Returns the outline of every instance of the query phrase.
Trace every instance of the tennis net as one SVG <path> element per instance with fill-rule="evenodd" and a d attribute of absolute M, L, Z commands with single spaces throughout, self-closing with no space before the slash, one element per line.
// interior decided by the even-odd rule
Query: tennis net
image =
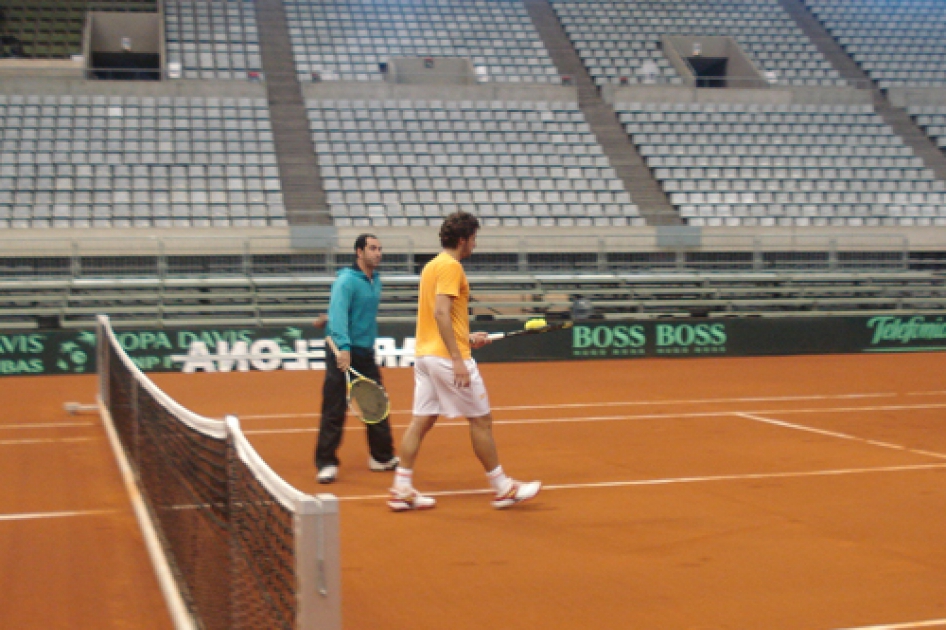
<path fill-rule="evenodd" d="M 100 409 L 132 499 L 176 628 L 226 629 L 336 630 L 341 629 L 338 500 L 332 495 L 307 496 L 280 478 L 262 459 L 247 440 L 234 416 L 218 421 L 197 415 L 170 398 L 142 373 L 123 350 L 106 316 L 97 321 Z"/>

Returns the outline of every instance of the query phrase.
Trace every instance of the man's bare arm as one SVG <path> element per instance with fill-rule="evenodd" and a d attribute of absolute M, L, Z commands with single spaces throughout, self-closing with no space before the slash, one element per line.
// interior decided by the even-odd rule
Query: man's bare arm
<path fill-rule="evenodd" d="M 470 374 L 465 364 L 456 339 L 454 335 L 451 317 L 452 304 L 455 297 L 447 295 L 437 294 L 435 300 L 434 316 L 441 337 L 450 355 L 453 366 L 455 384 L 459 387 L 468 387 L 470 383 Z"/>

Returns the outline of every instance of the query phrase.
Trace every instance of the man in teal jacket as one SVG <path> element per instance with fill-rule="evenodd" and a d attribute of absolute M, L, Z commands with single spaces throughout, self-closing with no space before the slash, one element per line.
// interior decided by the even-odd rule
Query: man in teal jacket
<path fill-rule="evenodd" d="M 352 267 L 340 270 L 331 290 L 326 336 L 331 336 L 339 351 L 337 357 L 326 347 L 326 370 L 323 391 L 321 421 L 315 456 L 318 483 L 332 483 L 337 479 L 339 462 L 337 451 L 342 442 L 345 418 L 347 409 L 345 373 L 351 366 L 360 373 L 381 383 L 381 375 L 376 361 L 374 347 L 377 331 L 377 313 L 383 286 L 377 268 L 381 263 L 382 249 L 379 238 L 369 234 L 361 234 L 355 241 L 356 259 Z M 394 455 L 390 422 L 386 419 L 379 423 L 366 426 L 369 453 L 368 468 L 374 471 L 394 470 L 399 460 Z"/>

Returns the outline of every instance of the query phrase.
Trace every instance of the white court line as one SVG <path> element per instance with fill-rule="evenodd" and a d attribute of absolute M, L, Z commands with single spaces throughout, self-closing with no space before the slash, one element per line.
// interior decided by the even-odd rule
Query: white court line
<path fill-rule="evenodd" d="M 878 625 L 854 627 L 839 629 L 837 630 L 906 630 L 918 628 L 946 627 L 946 619 L 935 619 L 930 620 Z"/>
<path fill-rule="evenodd" d="M 84 427 L 97 426 L 92 422 L 62 422 L 60 423 L 45 423 L 23 424 L 4 425 L 0 423 L 0 430 L 15 429 L 55 428 Z"/>
<path fill-rule="evenodd" d="M 120 512 L 120 510 L 114 509 L 100 509 L 98 510 L 91 510 L 69 511 L 47 512 L 22 513 L 0 514 L 0 522 L 7 521 L 18 521 L 57 518 L 63 518 L 112 514 Z"/>
<path fill-rule="evenodd" d="M 89 441 L 101 439 L 98 437 L 89 436 L 91 437 L 54 438 L 19 439 L 5 440 L 0 440 L 0 446 L 15 445 L 40 444 L 57 443 L 63 443 Z"/>
<path fill-rule="evenodd" d="M 878 473 L 923 471 L 928 470 L 946 469 L 946 463 L 923 464 L 864 468 L 830 469 L 811 471 L 772 473 L 754 473 L 637 480 L 567 484 L 555 484 L 543 485 L 543 490 L 563 490 L 668 485 L 715 482 L 784 479 Z M 438 496 L 456 496 L 494 493 L 492 489 L 471 489 L 444 491 L 424 492 L 425 495 Z M 352 501 L 386 499 L 390 497 L 387 493 L 372 495 L 338 496 L 339 501 Z"/>
<path fill-rule="evenodd" d="M 498 406 L 492 407 L 492 411 L 512 411 L 575 408 L 637 406 L 715 404 L 749 402 L 789 402 L 809 400 L 840 400 L 870 398 L 893 397 L 898 394 L 892 393 L 866 393 L 859 394 L 815 395 L 760 397 L 749 397 L 706 399 L 682 399 L 635 401 L 621 401 L 570 403 L 531 405 Z M 320 413 L 304 412 L 293 414 L 268 414 L 240 415 L 240 420 L 254 420 L 277 419 L 311 417 L 318 417 Z M 411 410 L 391 410 L 391 415 L 411 415 Z M 929 395 L 940 394 L 946 395 L 946 392 L 930 392 Z M 926 395 L 926 392 L 918 392 L 913 395 Z"/>
<path fill-rule="evenodd" d="M 820 408 L 751 410 L 745 411 L 725 410 L 701 412 L 595 416 L 576 416 L 560 418 L 542 418 L 493 420 L 493 425 L 517 425 L 540 424 L 575 423 L 664 419 L 687 419 L 721 417 L 727 417 L 742 413 L 763 415 L 774 414 L 841 413 L 884 411 L 902 411 L 946 408 L 946 402 L 914 405 L 890 405 L 855 407 L 828 407 Z M 317 427 L 304 427 L 304 428 L 244 430 L 244 434 L 278 434 L 313 433 L 317 431 Z M 449 421 L 438 421 L 436 426 L 447 427 L 468 427 L 467 421 Z M 362 430 L 358 424 L 346 425 L 345 430 Z M 392 423 L 393 428 L 404 428 L 408 425 Z"/>
<path fill-rule="evenodd" d="M 776 426 L 828 436 L 905 452 L 938 458 L 946 460 L 946 454 L 914 449 L 896 444 L 863 438 L 840 432 L 827 430 L 781 421 L 755 414 L 737 411 L 734 415 L 755 421 Z"/>

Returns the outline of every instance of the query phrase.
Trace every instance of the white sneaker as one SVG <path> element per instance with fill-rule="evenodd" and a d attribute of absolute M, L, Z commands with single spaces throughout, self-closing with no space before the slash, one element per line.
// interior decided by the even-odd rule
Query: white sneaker
<path fill-rule="evenodd" d="M 329 484 L 335 482 L 338 472 L 338 466 L 330 465 L 322 468 L 318 471 L 317 480 L 320 484 Z"/>
<path fill-rule="evenodd" d="M 414 510 L 421 510 L 434 508 L 436 504 L 436 498 L 421 495 L 416 489 L 411 488 L 405 491 L 402 491 L 395 488 L 390 488 L 390 497 L 387 503 L 390 509 L 396 512 Z"/>
<path fill-rule="evenodd" d="M 513 480 L 506 491 L 497 494 L 492 502 L 493 507 L 497 509 L 504 509 L 532 498 L 536 496 L 540 490 L 542 485 L 540 481 L 524 482 L 519 482 Z"/>
<path fill-rule="evenodd" d="M 379 462 L 369 455 L 368 462 L 368 466 L 369 470 L 376 472 L 393 471 L 399 463 L 399 459 L 396 455 L 386 462 Z"/>

